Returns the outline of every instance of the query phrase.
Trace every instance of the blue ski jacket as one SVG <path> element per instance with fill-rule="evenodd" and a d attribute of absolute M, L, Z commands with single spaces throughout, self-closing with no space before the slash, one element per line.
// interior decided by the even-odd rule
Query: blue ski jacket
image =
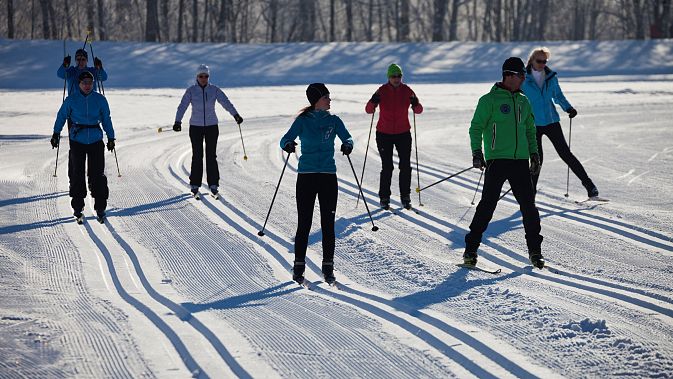
<path fill-rule="evenodd" d="M 336 166 L 334 158 L 335 151 L 334 146 L 335 137 L 338 136 L 342 143 L 353 145 L 353 140 L 342 121 L 338 116 L 329 114 L 329 112 L 320 110 L 311 110 L 297 117 L 286 134 L 281 138 L 280 143 L 281 148 L 298 137 L 301 143 L 300 146 L 301 155 L 299 158 L 298 173 L 336 173 Z"/>
<path fill-rule="evenodd" d="M 104 130 L 109 140 L 116 138 L 111 120 L 108 102 L 104 96 L 96 92 L 92 91 L 89 95 L 85 95 L 79 90 L 67 97 L 60 108 L 54 125 L 53 132 L 60 134 L 68 117 L 72 122 L 72 126 L 69 132 L 69 139 L 84 144 L 91 144 L 102 140 Z M 97 125 L 102 124 L 103 130 Z"/>
<path fill-rule="evenodd" d="M 94 78 L 94 82 L 93 91 L 97 91 L 97 80 L 106 81 L 108 77 L 106 72 L 102 67 L 100 70 L 94 67 L 85 67 L 84 69 L 80 69 L 76 66 L 71 66 L 67 68 L 61 65 L 57 71 L 57 76 L 62 79 L 67 79 L 68 96 L 69 95 L 75 92 L 79 92 L 79 83 L 78 79 L 80 74 L 85 71 L 91 72 Z"/>
<path fill-rule="evenodd" d="M 545 79 L 541 89 L 537 84 L 532 74 L 532 68 L 528 65 L 526 78 L 521 87 L 521 88 L 532 105 L 536 126 L 545 126 L 560 121 L 559 115 L 554 104 L 559 104 L 563 110 L 567 112 L 572 106 L 565 97 L 558 83 L 557 73 L 545 66 Z"/>
<path fill-rule="evenodd" d="M 203 88 L 197 83 L 186 90 L 177 109 L 175 121 L 180 123 L 187 108 L 191 104 L 192 108 L 192 112 L 190 120 L 190 125 L 195 126 L 212 126 L 218 124 L 218 119 L 215 110 L 215 101 L 219 102 L 232 116 L 236 115 L 238 112 L 228 98 L 220 88 L 209 83 Z"/>

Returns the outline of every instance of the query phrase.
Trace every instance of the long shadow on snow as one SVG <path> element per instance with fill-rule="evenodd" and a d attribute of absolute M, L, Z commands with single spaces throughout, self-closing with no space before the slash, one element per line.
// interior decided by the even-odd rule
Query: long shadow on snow
<path fill-rule="evenodd" d="M 63 217 L 61 218 L 41 221 L 25 224 L 13 225 L 2 227 L 0 227 L 0 235 L 16 233 L 34 229 L 46 228 L 69 222 L 74 219 L 71 217 Z"/>
<path fill-rule="evenodd" d="M 175 303 L 157 292 L 146 277 L 135 252 L 131 247 L 116 231 L 111 222 L 107 221 L 105 225 L 115 240 L 122 248 L 126 253 L 130 259 L 139 278 L 144 288 L 152 298 L 172 311 L 183 321 L 187 322 L 196 330 L 204 336 L 236 375 L 245 378 L 251 378 L 250 374 L 240 366 L 233 356 L 229 352 L 216 335 L 198 319 L 192 316 L 191 312 L 179 304 Z"/>
<path fill-rule="evenodd" d="M 15 205 L 29 203 L 29 202 L 47 200 L 54 199 L 60 197 L 65 196 L 69 193 L 66 190 L 61 192 L 57 192 L 32 196 L 2 200 L 0 202 L 0 207 L 11 205 Z"/>
<path fill-rule="evenodd" d="M 278 285 L 252 293 L 230 297 L 206 303 L 195 303 L 191 302 L 181 303 L 185 308 L 192 313 L 195 313 L 207 310 L 219 310 L 250 307 L 261 306 L 266 304 L 260 300 L 281 296 L 300 290 L 301 288 L 293 285 L 294 281 L 288 281 Z M 292 285 L 292 288 L 282 288 Z"/>
<path fill-rule="evenodd" d="M 127 216 L 143 214 L 148 213 L 160 211 L 155 208 L 160 208 L 165 207 L 172 204 L 177 204 L 181 203 L 180 207 L 184 207 L 186 206 L 183 201 L 191 196 L 187 194 L 182 194 L 173 197 L 161 200 L 151 203 L 143 204 L 132 207 L 126 208 L 117 208 L 111 209 L 108 213 L 109 215 L 120 216 Z"/>

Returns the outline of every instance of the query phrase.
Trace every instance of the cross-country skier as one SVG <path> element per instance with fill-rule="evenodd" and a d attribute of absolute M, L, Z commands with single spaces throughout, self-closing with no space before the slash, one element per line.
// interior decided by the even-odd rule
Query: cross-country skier
<path fill-rule="evenodd" d="M 333 261 L 335 245 L 334 223 L 338 192 L 334 148 L 335 137 L 338 136 L 342 143 L 340 151 L 347 156 L 353 151 L 353 140 L 339 117 L 328 112 L 330 108 L 330 94 L 324 83 L 313 83 L 308 86 L 306 93 L 310 105 L 304 108 L 296 118 L 289 130 L 280 141 L 281 148 L 289 154 L 295 152 L 295 139 L 299 137 L 301 144 L 301 155 L 299 159 L 296 192 L 298 223 L 295 239 L 295 254 L 293 272 L 293 279 L 301 285 L 304 281 L 305 259 L 315 200 L 317 195 L 320 207 L 323 255 L 322 270 L 326 283 L 333 284 L 336 280 L 333 271 Z"/>
<path fill-rule="evenodd" d="M 557 112 L 555 104 L 559 104 L 566 113 L 573 119 L 578 113 L 568 101 L 561 90 L 558 81 L 557 73 L 548 67 L 547 63 L 551 55 L 550 50 L 545 47 L 539 47 L 532 50 L 529 56 L 526 68 L 528 75 L 521 88 L 532 105 L 535 119 L 537 142 L 541 165 L 543 160 L 542 136 L 546 135 L 552 143 L 557 153 L 579 179 L 587 191 L 588 197 L 595 197 L 599 195 L 599 191 L 579 161 L 572 153 L 564 137 L 560 123 L 560 118 Z M 533 176 L 534 188 L 537 188 L 539 174 Z"/>
<path fill-rule="evenodd" d="M 407 209 L 411 209 L 410 187 L 411 183 L 411 166 L 410 161 L 412 142 L 408 112 L 410 106 L 415 115 L 424 112 L 418 98 L 411 88 L 402 82 L 402 68 L 396 64 L 391 64 L 387 71 L 388 82 L 378 88 L 366 105 L 365 110 L 368 114 L 374 113 L 377 106 L 380 106 L 380 114 L 376 128 L 376 143 L 382 162 L 382 169 L 380 173 L 379 197 L 381 206 L 386 209 L 389 207 L 391 192 L 390 188 L 393 169 L 393 148 L 397 150 L 399 161 L 399 188 L 402 205 Z"/>
<path fill-rule="evenodd" d="M 65 100 L 59 110 L 54 126 L 51 141 L 52 148 L 58 147 L 60 140 L 60 134 L 67 119 L 72 120 L 72 126 L 69 131 L 70 147 L 68 165 L 68 173 L 70 184 L 69 193 L 75 217 L 81 222 L 83 214 L 84 202 L 87 192 L 85 177 L 85 166 L 86 164 L 89 189 L 94 200 L 94 207 L 99 221 L 103 222 L 109 194 L 107 179 L 104 172 L 105 166 L 104 156 L 103 129 L 108 138 L 107 149 L 112 152 L 115 147 L 115 135 L 110 116 L 110 111 L 108 103 L 105 97 L 99 93 L 93 92 L 94 78 L 91 72 L 84 70 L 78 77 L 78 90 L 71 93 Z"/>
<path fill-rule="evenodd" d="M 540 166 L 532 109 L 525 95 L 520 91 L 520 87 L 525 78 L 525 68 L 522 60 L 516 56 L 506 59 L 502 67 L 502 82 L 495 83 L 490 92 L 480 98 L 469 129 L 473 161 L 473 166 L 482 170 L 486 169 L 482 197 L 478 205 L 468 233 L 465 238 L 466 247 L 463 256 L 465 264 L 475 265 L 477 261 L 477 250 L 497 204 L 503 184 L 507 180 L 521 209 L 530 262 L 539 269 L 545 265 L 541 252 L 541 244 L 542 240 L 539 214 L 535 204 L 531 174 L 538 174 Z"/>
<path fill-rule="evenodd" d="M 79 77 L 82 72 L 86 71 L 91 72 L 95 80 L 93 86 L 93 91 L 97 91 L 97 81 L 107 81 L 108 76 L 102 65 L 102 61 L 97 57 L 94 58 L 94 67 L 87 67 L 88 57 L 87 52 L 83 49 L 78 49 L 75 54 L 76 66 L 70 66 L 71 62 L 71 58 L 69 55 L 65 57 L 62 64 L 57 71 L 57 76 L 62 79 L 67 79 L 68 95 L 79 90 Z"/>
<path fill-rule="evenodd" d="M 196 83 L 186 90 L 178 106 L 173 131 L 181 131 L 181 121 L 187 108 L 191 103 L 192 111 L 190 120 L 189 135 L 192 147 L 192 156 L 190 180 L 191 191 L 194 196 L 198 196 L 198 191 L 202 183 L 203 171 L 204 141 L 205 139 L 205 150 L 207 182 L 212 195 L 217 196 L 220 177 L 216 154 L 217 142 L 219 134 L 218 120 L 215 110 L 215 102 L 220 103 L 222 107 L 230 113 L 239 125 L 244 121 L 223 91 L 218 87 L 209 83 L 209 67 L 201 63 L 196 72 Z"/>

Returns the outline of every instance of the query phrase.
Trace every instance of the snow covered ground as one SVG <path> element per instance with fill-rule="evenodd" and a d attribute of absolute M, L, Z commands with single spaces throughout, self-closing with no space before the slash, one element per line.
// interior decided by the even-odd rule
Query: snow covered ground
<path fill-rule="evenodd" d="M 339 193 L 335 266 L 341 290 L 327 288 L 320 276 L 321 247 L 317 213 L 309 243 L 307 278 L 316 284 L 314 292 L 302 289 L 291 281 L 292 246 L 296 222 L 294 191 L 297 160 L 291 156 L 263 238 L 258 237 L 285 159 L 277 143 L 305 101 L 303 81 L 320 80 L 324 72 L 332 92 L 332 111 L 343 119 L 357 143 L 352 159 L 359 176 L 363 163 L 371 118 L 362 111 L 376 85 L 345 83 L 321 68 L 314 79 L 301 67 L 284 72 L 285 80 L 261 71 L 254 77 L 242 66 L 231 77 L 223 69 L 213 76 L 214 84 L 240 81 L 241 87 L 224 89 L 245 119 L 243 132 L 248 160 L 244 161 L 239 132 L 230 116 L 220 109 L 219 157 L 223 200 L 194 200 L 187 195 L 190 150 L 187 132 L 156 132 L 170 126 L 190 72 L 144 72 L 142 85 L 134 86 L 126 74 L 145 64 L 141 55 L 123 61 L 116 52 L 143 48 L 163 51 L 163 61 L 186 61 L 184 71 L 201 62 L 191 45 L 97 44 L 111 77 L 105 88 L 116 131 L 120 178 L 112 154 L 106 153 L 110 195 L 108 224 L 100 225 L 92 218 L 91 199 L 87 199 L 87 220 L 82 226 L 73 223 L 67 190 L 67 139 L 62 139 L 57 175 L 53 178 L 56 150 L 50 150 L 49 140 L 63 85 L 52 76 L 60 60 L 41 66 L 62 48 L 60 42 L 0 41 L 0 310 L 0 377 L 394 377 L 673 377 L 673 263 L 673 70 L 669 61 L 673 42 L 611 42 L 595 57 L 607 68 L 563 77 L 580 59 L 558 56 L 562 88 L 580 115 L 573 120 L 572 147 L 609 204 L 575 204 L 587 196 L 577 179 L 571 176 L 569 198 L 565 199 L 566 167 L 545 140 L 545 160 L 537 200 L 542 219 L 543 252 L 553 270 L 533 270 L 528 263 L 519 210 L 511 194 L 502 199 L 482 244 L 480 263 L 503 271 L 496 275 L 458 268 L 464 237 L 475 208 L 470 204 L 480 174 L 475 169 L 422 192 L 422 208 L 413 196 L 418 213 L 402 210 L 392 181 L 394 213 L 377 209 L 379 158 L 370 145 L 363 188 L 378 231 L 374 233 L 362 202 L 356 207 L 357 187 L 347 159 L 337 154 Z M 474 59 L 472 52 L 498 48 L 497 61 L 519 47 L 515 45 L 408 44 L 410 54 L 427 49 L 428 70 L 439 70 L 435 79 L 413 81 L 414 67 L 408 80 L 426 108 L 416 119 L 421 187 L 471 165 L 467 130 L 476 101 L 498 79 L 499 63 L 481 66 L 476 79 L 458 80 L 438 69 Z M 302 66 L 312 58 L 311 45 L 227 46 L 257 57 L 249 68 L 272 66 L 263 52 L 274 49 L 290 51 L 284 59 Z M 331 47 L 343 70 L 355 72 L 362 63 Z M 551 49 L 570 54 L 598 43 L 554 43 Z M 368 44 L 373 60 L 388 62 L 389 45 Z M 636 50 L 647 58 L 629 74 L 622 69 Z M 383 63 L 363 71 L 364 82 L 377 82 Z M 11 62 L 30 68 L 25 78 Z M 561 121 L 568 138 L 568 118 Z"/>

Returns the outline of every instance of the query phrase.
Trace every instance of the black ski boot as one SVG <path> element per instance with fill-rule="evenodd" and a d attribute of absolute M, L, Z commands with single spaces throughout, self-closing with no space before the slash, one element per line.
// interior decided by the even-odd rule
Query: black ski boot
<path fill-rule="evenodd" d="M 210 185 L 209 187 L 211 194 L 211 196 L 217 200 L 219 197 L 218 186 L 216 185 Z"/>
<path fill-rule="evenodd" d="M 333 272 L 333 262 L 323 262 L 322 267 L 322 272 L 324 276 L 325 282 L 330 285 L 333 285 L 336 281 L 336 279 Z"/>
<path fill-rule="evenodd" d="M 411 200 L 409 195 L 405 195 L 407 196 L 402 196 L 401 201 L 404 208 L 408 210 L 411 210 L 412 208 Z"/>
<path fill-rule="evenodd" d="M 597 188 L 593 182 L 591 181 L 590 181 L 585 184 L 583 182 L 583 184 L 587 191 L 587 194 L 589 198 L 593 198 L 599 196 L 599 192 Z"/>
<path fill-rule="evenodd" d="M 530 252 L 529 253 L 529 258 L 532 265 L 540 269 L 543 269 L 545 265 L 545 261 L 540 251 L 532 251 Z"/>
<path fill-rule="evenodd" d="M 301 285 L 303 284 L 305 279 L 304 276 L 305 266 L 305 262 L 294 262 L 293 271 L 293 280 L 299 284 Z"/>
<path fill-rule="evenodd" d="M 82 212 L 82 210 L 74 210 L 74 211 L 73 215 L 77 224 L 83 224 L 84 216 Z"/>
<path fill-rule="evenodd" d="M 477 264 L 477 260 L 478 256 L 476 251 L 470 251 L 466 250 L 463 254 L 464 265 L 469 265 L 474 266 Z"/>
<path fill-rule="evenodd" d="M 97 220 L 100 224 L 104 224 L 105 223 L 106 215 L 105 211 L 96 211 L 97 215 Z"/>
<path fill-rule="evenodd" d="M 388 198 L 380 198 L 380 204 L 381 208 L 385 209 L 386 210 L 390 209 L 390 199 Z"/>

